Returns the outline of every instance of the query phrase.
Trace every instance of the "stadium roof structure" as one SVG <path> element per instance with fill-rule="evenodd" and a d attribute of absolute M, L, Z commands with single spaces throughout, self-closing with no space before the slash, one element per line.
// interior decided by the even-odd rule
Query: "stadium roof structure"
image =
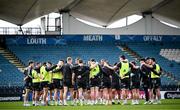
<path fill-rule="evenodd" d="M 155 14 L 175 21 L 180 22 L 180 0 L 0 0 L 0 19 L 13 23 L 20 26 L 34 19 L 52 12 L 67 12 L 71 14 L 72 16 L 86 20 L 97 24 L 103 26 L 107 26 L 115 21 L 116 21 L 127 16 L 134 14 L 140 14 L 138 15 L 147 14 Z"/>

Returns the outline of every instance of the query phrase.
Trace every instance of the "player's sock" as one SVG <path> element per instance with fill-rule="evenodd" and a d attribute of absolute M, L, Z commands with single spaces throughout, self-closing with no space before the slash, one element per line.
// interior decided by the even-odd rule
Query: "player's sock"
<path fill-rule="evenodd" d="M 90 106 L 91 104 L 91 100 L 89 98 L 88 103 Z"/>
<path fill-rule="evenodd" d="M 127 99 L 125 99 L 125 104 L 127 104 Z"/>
<path fill-rule="evenodd" d="M 91 100 L 91 105 L 94 105 L 94 100 Z"/>
<path fill-rule="evenodd" d="M 95 103 L 96 104 L 98 104 L 98 100 L 96 98 Z"/>
<path fill-rule="evenodd" d="M 26 101 L 24 101 L 24 104 L 26 104 Z"/>
<path fill-rule="evenodd" d="M 161 104 L 161 100 L 159 98 L 157 102 L 159 104 Z"/>
<path fill-rule="evenodd" d="M 80 105 L 83 106 L 83 101 L 84 100 L 80 99 Z"/>
<path fill-rule="evenodd" d="M 35 101 L 32 101 L 33 107 L 35 105 Z"/>
<path fill-rule="evenodd" d="M 78 98 L 74 99 L 74 104 L 77 105 L 78 103 L 78 99 L 76 99 Z"/>
<path fill-rule="evenodd" d="M 87 105 L 88 104 L 88 100 L 86 99 L 84 99 L 84 104 Z"/>
<path fill-rule="evenodd" d="M 137 100 L 137 104 L 139 104 L 139 100 Z"/>
<path fill-rule="evenodd" d="M 90 105 L 90 101 L 91 100 L 87 99 L 87 105 Z"/>
<path fill-rule="evenodd" d="M 26 102 L 25 100 L 23 106 L 26 106 Z"/>
<path fill-rule="evenodd" d="M 138 104 L 138 100 L 136 98 L 135 103 L 136 104 Z"/>
<path fill-rule="evenodd" d="M 153 104 L 154 100 L 153 99 L 150 100 Z"/>
<path fill-rule="evenodd" d="M 61 100 L 59 100 L 59 104 L 60 106 L 63 105 L 63 101 Z"/>
<path fill-rule="evenodd" d="M 67 106 L 68 105 L 66 100 L 63 100 L 63 105 Z"/>
<path fill-rule="evenodd" d="M 37 101 L 38 105 L 40 105 L 42 103 L 39 101 Z"/>
<path fill-rule="evenodd" d="M 125 100 L 127 99 L 123 100 L 122 106 L 123 105 L 127 104 L 127 100 Z"/>
<path fill-rule="evenodd" d="M 99 104 L 102 104 L 103 99 L 101 98 L 99 98 Z"/>
<path fill-rule="evenodd" d="M 103 99 L 102 104 L 105 105 L 106 101 L 107 100 Z"/>
<path fill-rule="evenodd" d="M 117 103 L 120 104 L 120 100 L 118 98 Z"/>
<path fill-rule="evenodd" d="M 110 100 L 108 100 L 108 104 L 111 105 L 112 105 L 112 101 Z"/>
<path fill-rule="evenodd" d="M 51 105 L 54 105 L 55 102 L 52 100 L 51 101 Z"/>
<path fill-rule="evenodd" d="M 131 103 L 133 105 L 135 105 L 135 100 L 133 99 Z"/>
<path fill-rule="evenodd" d="M 76 104 L 76 102 L 74 98 L 72 101 L 71 99 L 71 105 L 75 106 Z"/>
<path fill-rule="evenodd" d="M 112 100 L 112 104 L 114 105 L 115 104 L 115 100 L 113 98 Z"/>
<path fill-rule="evenodd" d="M 77 105 L 79 101 L 78 101 L 77 97 L 74 101 L 74 105 Z"/>
<path fill-rule="evenodd" d="M 42 102 L 42 106 L 45 106 L 45 102 L 43 100 Z"/>
<path fill-rule="evenodd" d="M 108 100 L 105 100 L 105 105 L 108 105 Z"/>
<path fill-rule="evenodd" d="M 39 106 L 39 102 L 37 101 L 35 101 L 35 106 Z"/>
<path fill-rule="evenodd" d="M 58 104 L 58 101 L 55 101 L 55 106 L 59 105 Z"/>
<path fill-rule="evenodd" d="M 37 102 L 35 100 L 34 102 L 34 106 L 37 106 Z"/>
<path fill-rule="evenodd" d="M 37 105 L 40 106 L 41 105 L 40 101 L 37 101 Z"/>
<path fill-rule="evenodd" d="M 158 104 L 157 100 L 154 99 L 152 103 L 154 104 Z"/>
<path fill-rule="evenodd" d="M 25 101 L 25 106 L 30 106 L 30 105 L 28 101 Z"/>

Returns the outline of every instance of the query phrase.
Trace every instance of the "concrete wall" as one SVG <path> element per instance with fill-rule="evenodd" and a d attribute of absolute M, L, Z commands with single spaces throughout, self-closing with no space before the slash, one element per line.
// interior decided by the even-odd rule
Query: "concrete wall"
<path fill-rule="evenodd" d="M 149 15 L 148 15 L 143 18 L 137 22 L 125 27 L 112 29 L 104 28 L 99 28 L 91 26 L 88 25 L 79 21 L 73 17 L 68 14 L 69 13 L 64 13 L 63 16 L 63 34 L 122 34 L 135 34 L 133 35 L 139 34 L 156 35 L 180 35 L 180 29 L 173 28 L 161 23 L 156 19 L 151 17 L 153 16 Z"/>

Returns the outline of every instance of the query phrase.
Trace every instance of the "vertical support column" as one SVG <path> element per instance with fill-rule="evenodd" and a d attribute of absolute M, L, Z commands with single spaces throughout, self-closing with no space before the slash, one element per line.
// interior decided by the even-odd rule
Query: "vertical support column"
<path fill-rule="evenodd" d="M 63 27 L 62 25 L 63 31 L 62 33 L 65 34 L 69 33 L 70 29 L 70 17 L 69 13 L 63 13 L 62 15 L 62 19 Z"/>
<path fill-rule="evenodd" d="M 49 31 L 49 13 L 47 16 L 47 30 L 45 31 Z"/>
<path fill-rule="evenodd" d="M 145 14 L 145 32 L 147 35 L 151 35 L 152 33 L 152 15 L 151 14 L 147 14 L 146 16 Z"/>
<path fill-rule="evenodd" d="M 62 22 L 62 14 L 60 10 L 59 11 L 59 28 L 58 26 L 59 30 L 58 30 L 60 35 L 62 35 L 63 28 L 62 25 L 63 25 Z M 55 22 L 56 22 L 56 21 L 55 20 Z M 55 25 L 56 25 L 56 24 L 55 23 Z"/>

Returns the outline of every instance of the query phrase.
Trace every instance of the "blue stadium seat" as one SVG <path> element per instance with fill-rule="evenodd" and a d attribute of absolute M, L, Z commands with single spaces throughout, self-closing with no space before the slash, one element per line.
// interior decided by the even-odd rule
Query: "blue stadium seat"
<path fill-rule="evenodd" d="M 0 79 L 0 86 L 23 86 L 23 74 L 13 65 L 6 59 L 1 55 L 0 56 L 0 63 L 1 61 L 0 66 L 1 71 L 0 74 L 1 78 Z"/>
<path fill-rule="evenodd" d="M 106 59 L 112 64 L 118 61 L 118 56 L 123 54 L 124 55 L 130 60 L 134 60 L 131 57 L 119 49 L 115 44 L 111 43 L 90 42 L 69 42 L 65 45 L 9 45 L 8 47 L 17 57 L 21 59 L 21 61 L 26 65 L 29 60 L 33 60 L 39 62 L 50 61 L 53 63 L 57 63 L 59 59 L 66 59 L 66 57 L 70 56 L 74 58 L 79 57 L 86 61 L 87 61 L 91 58 L 95 58 L 98 62 L 101 59 Z M 139 54 L 143 57 L 149 56 L 154 57 L 155 57 L 163 69 L 171 73 L 173 73 L 174 76 L 179 79 L 180 75 L 179 71 L 180 71 L 179 65 L 175 62 L 170 61 L 159 55 L 160 50 L 163 48 L 172 48 L 177 47 L 175 48 L 180 48 L 180 44 L 174 44 L 172 45 L 168 44 L 160 45 L 162 44 L 142 43 L 127 43 L 128 47 Z M 162 77 L 162 83 L 165 84 L 171 84 L 175 83 L 170 79 L 166 77 Z M 173 67 L 170 67 L 171 64 L 173 64 Z"/>
<path fill-rule="evenodd" d="M 60 59 L 64 59 L 68 56 L 72 56 L 73 58 L 80 57 L 84 60 L 86 61 L 90 59 L 90 58 L 94 58 L 98 61 L 101 59 L 106 59 L 111 63 L 117 62 L 118 60 L 118 56 L 124 54 L 121 50 L 117 48 L 115 44 L 109 43 L 102 43 L 104 44 L 97 42 L 72 42 L 65 45 L 56 45 L 52 46 L 46 45 L 41 46 L 33 45 L 14 46 L 8 46 L 11 51 L 16 54 L 18 58 L 20 58 L 23 62 L 23 63 L 27 64 L 28 60 L 32 60 L 40 62 L 49 61 L 53 62 L 54 63 L 58 63 L 56 62 Z M 129 57 L 128 55 L 125 56 Z"/>
<path fill-rule="evenodd" d="M 168 60 L 163 57 L 160 55 L 159 54 L 161 49 L 166 48 L 166 49 L 171 48 L 180 48 L 180 44 L 176 43 L 171 44 L 169 43 L 159 44 L 161 43 L 150 43 L 146 42 L 148 43 L 127 43 L 128 47 L 132 49 L 133 51 L 137 52 L 140 56 L 145 57 L 149 56 L 152 57 L 156 58 L 157 61 L 164 70 L 171 73 L 175 76 L 176 79 L 180 79 L 180 65 L 177 63 L 173 61 Z M 163 78 L 162 80 L 164 84 L 173 83 L 175 83 L 169 79 L 166 77 L 167 78 Z M 172 64 L 173 64 L 173 67 L 169 66 Z"/>

